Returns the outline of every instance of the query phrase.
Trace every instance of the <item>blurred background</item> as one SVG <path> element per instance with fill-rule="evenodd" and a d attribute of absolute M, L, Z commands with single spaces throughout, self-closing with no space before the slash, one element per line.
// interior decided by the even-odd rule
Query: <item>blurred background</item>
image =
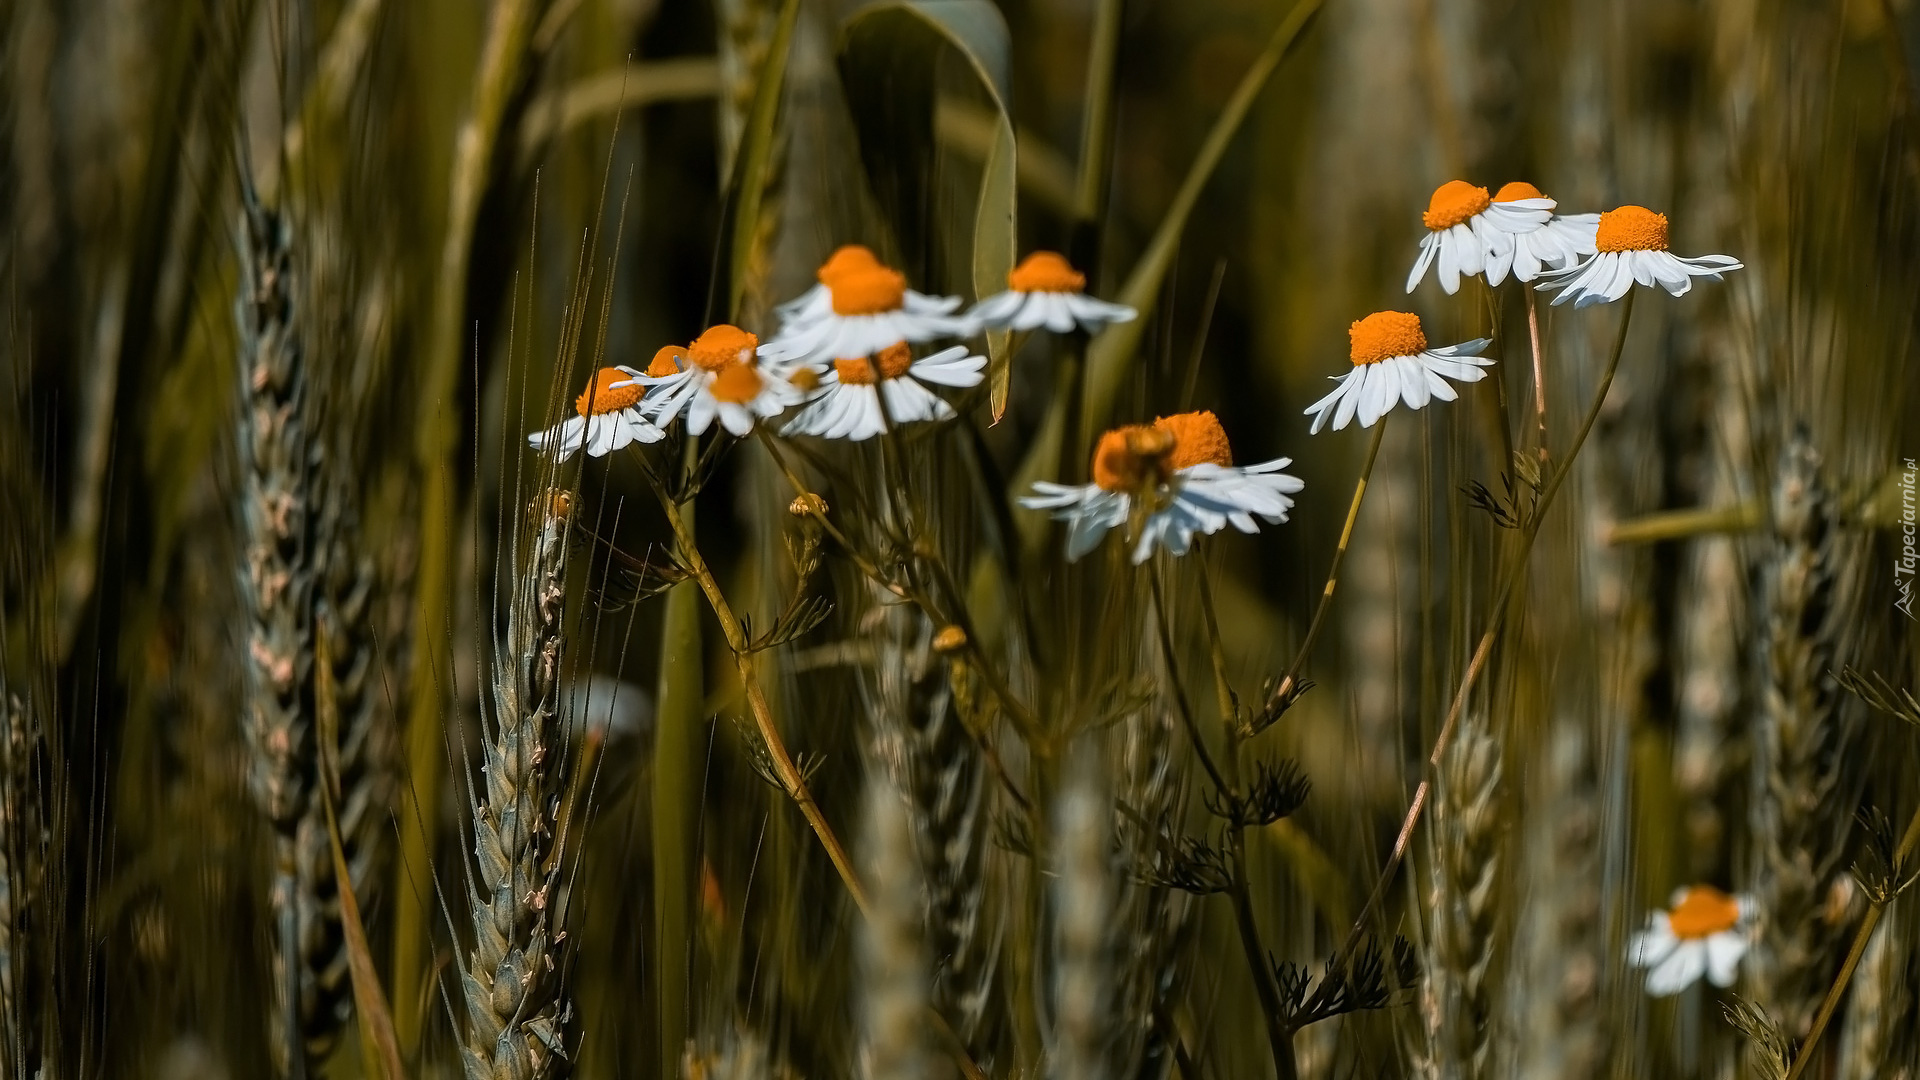
<path fill-rule="evenodd" d="M 1915 640 L 1895 601 L 1903 457 L 1916 454 L 1914 344 L 1920 282 L 1920 156 L 1912 71 L 1920 19 L 1909 0 L 1328 0 L 1318 10 L 1262 0 L 1000 0 L 974 51 L 850 31 L 860 3 L 801 0 L 788 45 L 774 0 L 0 0 L 0 596 L 8 724 L 7 1069 L 21 1076 L 270 1076 L 270 833 L 249 788 L 240 402 L 249 276 L 243 191 L 291 221 L 313 440 L 352 548 L 316 587 L 351 597 L 365 735 L 349 756 L 347 835 L 368 941 L 414 1075 L 456 1075 L 468 778 L 516 534 L 536 474 L 523 438 L 555 418 L 601 362 L 636 364 L 722 320 L 760 331 L 838 243 L 871 243 L 925 291 L 975 296 L 967 245 L 1002 106 L 1017 143 L 1017 248 L 1072 251 L 1099 296 L 1145 281 L 1141 335 L 1113 396 L 1117 419 L 1159 416 L 1199 356 L 1191 404 L 1218 412 L 1243 463 L 1290 455 L 1308 490 L 1291 525 L 1209 546 L 1226 660 L 1243 695 L 1286 669 L 1319 596 L 1365 438 L 1308 434 L 1302 410 L 1348 369 L 1346 326 L 1375 309 L 1416 310 L 1437 344 L 1502 330 L 1500 378 L 1389 427 L 1308 696 L 1263 743 L 1314 780 L 1306 807 L 1257 837 L 1249 866 L 1272 950 L 1316 973 L 1366 899 L 1483 619 L 1504 542 L 1460 493 L 1509 469 L 1503 410 L 1532 400 L 1520 293 L 1405 291 L 1428 196 L 1444 180 L 1531 181 L 1573 213 L 1635 203 L 1668 213 L 1676 253 L 1736 255 L 1748 268 L 1683 298 L 1641 297 L 1618 382 L 1549 526 L 1476 715 L 1504 746 L 1489 900 L 1476 901 L 1464 1021 L 1414 986 L 1392 1008 L 1305 1030 L 1300 1068 L 1311 1075 L 1728 1076 L 1749 1068 L 1710 988 L 1654 1003 L 1625 959 L 1627 935 L 1680 884 L 1766 890 L 1771 856 L 1802 868 L 1803 986 L 1742 984 L 1799 1038 L 1868 905 L 1849 876 L 1859 806 L 1908 820 L 1920 734 L 1861 708 L 1824 674 L 1846 663 L 1912 686 Z M 619 571 L 672 539 L 638 470 L 595 460 L 577 479 L 593 539 L 571 568 L 565 801 L 582 822 L 567 879 L 569 1055 L 578 1076 L 842 1076 L 863 1059 L 858 920 L 800 818 L 755 775 L 730 656 L 689 588 L 677 610 Z M 1226 902 L 1195 898 L 1147 934 L 1166 965 L 1141 1016 L 1114 1005 L 1110 1061 L 1074 1076 L 1264 1076 L 1270 1065 Z M 863 837 L 861 645 L 885 619 L 862 579 L 829 553 L 833 617 L 771 660 L 770 686 L 844 836 Z M 743 445 L 696 499 L 702 550 L 743 608 L 770 620 L 785 595 L 785 481 Z M 1920 1011 L 1912 900 L 1894 903 L 1813 1076 L 1913 1076 Z M 994 1075 L 1067 1075 L 1047 1033 L 1059 1007 L 1021 917 L 1003 915 L 983 988 L 1010 997 L 1004 1029 L 978 1035 Z M 1784 649 L 1806 671 L 1817 730 L 1799 748 L 1823 814 L 1784 856 L 1766 831 L 1767 731 Z M 1031 341 L 1015 360 L 1006 418 L 969 421 L 980 469 L 1007 493 L 1049 410 L 1059 357 Z M 1574 426 L 1612 339 L 1615 312 L 1541 308 L 1553 431 Z M 1822 496 L 1817 604 L 1780 611 L 1782 471 L 1812 455 Z M 1426 924 L 1444 916 L 1444 838 L 1419 840 L 1378 921 L 1437 959 Z M 974 869 L 1011 913 L 1045 888 L 1022 877 L 987 808 Z M 362 1076 L 362 1029 L 343 1019 L 308 1042 L 315 1075 Z M 1084 134 L 1103 18 L 1113 47 L 1105 141 Z M 770 54 L 784 66 L 773 114 L 754 115 Z M 757 181 L 755 228 L 740 230 L 742 179 Z M 1205 687 L 1205 643 L 1194 630 L 1188 686 Z M 1160 236 L 1174 243 L 1161 274 L 1138 277 Z M 323 989 L 350 1000 L 343 959 Z M 1311 10 L 1278 51 L 1275 29 Z"/>

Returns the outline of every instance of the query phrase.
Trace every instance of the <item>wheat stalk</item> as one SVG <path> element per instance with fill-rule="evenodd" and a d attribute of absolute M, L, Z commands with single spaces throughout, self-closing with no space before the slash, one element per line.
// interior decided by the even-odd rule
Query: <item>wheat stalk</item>
<path fill-rule="evenodd" d="M 1916 954 L 1912 900 L 1902 898 L 1890 904 L 1869 943 L 1852 980 L 1842 1034 L 1838 1077 L 1842 1080 L 1911 1080 L 1920 1070 L 1915 1054 L 1920 1050 L 1920 995 L 1915 989 L 1920 983 L 1920 954 Z"/>
<path fill-rule="evenodd" d="M 505 637 L 496 641 L 491 725 L 483 732 L 483 786 L 469 800 L 479 880 L 469 879 L 469 904 L 475 942 L 460 976 L 466 1014 L 461 1051 L 467 1080 L 530 1080 L 557 1075 L 570 1008 L 563 1002 L 553 904 L 563 859 L 551 857 L 561 823 L 549 816 L 563 786 L 549 740 L 555 735 L 565 593 L 568 495 L 553 491 L 543 501 L 538 530 L 528 537 L 513 583 Z"/>
<path fill-rule="evenodd" d="M 1834 508 L 1822 480 L 1820 458 L 1801 431 L 1781 448 L 1771 497 L 1772 539 L 1762 566 L 1759 603 L 1758 716 L 1755 727 L 1751 821 L 1755 901 L 1762 922 L 1759 942 L 1746 972 L 1753 997 L 1791 1035 L 1805 1034 L 1832 972 L 1837 928 L 1823 917 L 1828 894 L 1842 872 L 1862 772 L 1846 752 L 1856 741 L 1857 717 L 1841 707 L 1831 671 L 1837 641 L 1850 616 L 1835 587 L 1840 557 Z"/>
<path fill-rule="evenodd" d="M 314 775 L 312 610 L 317 578 L 313 485 L 317 456 L 308 435 L 308 385 L 289 225 L 280 215 L 260 205 L 249 190 L 241 228 L 241 280 L 236 312 L 239 329 L 240 418 L 237 441 L 242 477 L 241 510 L 243 553 L 238 585 L 247 620 L 243 727 L 250 756 L 250 787 L 274 835 L 271 879 L 273 1007 L 269 1028 L 275 1067 L 283 1076 L 305 1076 L 306 1062 L 301 1040 L 301 827 Z"/>
<path fill-rule="evenodd" d="M 1604 1071 L 1606 1048 L 1601 980 L 1611 961 L 1604 953 L 1600 862 L 1601 820 L 1588 715 L 1576 709 L 1557 717 L 1546 735 L 1545 800 L 1529 818 L 1529 878 L 1532 882 L 1524 947 L 1517 950 L 1516 974 L 1527 989 L 1519 1061 L 1519 1074 L 1532 1077 L 1595 1077 Z"/>
<path fill-rule="evenodd" d="M 1500 874 L 1503 848 L 1501 749 L 1482 713 L 1469 713 L 1441 765 L 1435 805 L 1431 916 L 1424 996 L 1427 1033 L 1426 1075 L 1450 1080 L 1487 1076 L 1494 1024 L 1493 988 L 1489 982 L 1501 912 Z"/>
<path fill-rule="evenodd" d="M 875 777 L 867 782 L 866 809 L 870 908 L 862 936 L 862 1041 L 857 1074 L 870 1080 L 924 1080 L 952 1075 L 952 1068 L 929 1048 L 925 1020 L 930 999 L 926 956 L 921 936 L 926 900 L 916 864 L 915 836 L 920 807 L 905 804 L 888 781 Z"/>
<path fill-rule="evenodd" d="M 1124 1065 L 1117 1068 L 1114 1053 L 1119 1018 L 1115 1013 L 1114 978 L 1116 900 L 1109 823 L 1111 813 L 1098 778 L 1090 748 L 1083 746 L 1070 767 L 1056 810 L 1055 837 L 1056 877 L 1053 889 L 1054 951 L 1054 1013 L 1047 1074 L 1055 1080 L 1087 1080 L 1124 1073 Z"/>

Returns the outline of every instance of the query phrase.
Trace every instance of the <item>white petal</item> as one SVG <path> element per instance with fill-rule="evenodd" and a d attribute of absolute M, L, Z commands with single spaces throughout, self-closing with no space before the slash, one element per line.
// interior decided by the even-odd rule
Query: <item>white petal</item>
<path fill-rule="evenodd" d="M 1706 948 L 1699 940 L 1686 940 L 1678 943 L 1673 951 L 1662 961 L 1650 970 L 1647 977 L 1647 990 L 1654 996 L 1670 996 L 1684 990 L 1702 977 L 1707 965 Z"/>
<path fill-rule="evenodd" d="M 1008 327 L 1021 311 L 1026 301 L 1026 293 L 1010 290 L 983 299 L 968 312 L 968 316 L 983 327 L 1002 328 Z"/>
<path fill-rule="evenodd" d="M 1749 944 L 1743 935 L 1732 931 L 1725 931 L 1709 936 L 1706 940 L 1707 966 L 1708 979 L 1715 985 L 1723 988 L 1732 986 L 1737 976 L 1737 967 Z"/>
<path fill-rule="evenodd" d="M 1425 370 L 1418 357 L 1396 357 L 1383 362 L 1399 366 L 1398 377 L 1401 399 L 1409 409 L 1418 410 L 1428 403 L 1430 395 L 1429 386 L 1424 376 Z"/>
<path fill-rule="evenodd" d="M 1415 263 L 1411 270 L 1406 283 L 1406 292 L 1412 293 L 1418 284 L 1422 280 L 1433 261 L 1437 251 L 1439 234 L 1429 231 L 1421 240 L 1419 246 L 1420 251 Z"/>

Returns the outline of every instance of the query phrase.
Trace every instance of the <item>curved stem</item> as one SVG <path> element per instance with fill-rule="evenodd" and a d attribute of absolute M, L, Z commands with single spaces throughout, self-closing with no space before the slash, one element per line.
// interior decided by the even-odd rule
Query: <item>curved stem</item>
<path fill-rule="evenodd" d="M 1533 365 L 1535 405 L 1539 460 L 1544 465 L 1548 460 L 1547 410 L 1544 383 L 1544 367 L 1538 316 L 1536 291 L 1531 288 L 1523 288 L 1526 299 L 1529 335 Z"/>
<path fill-rule="evenodd" d="M 1841 969 L 1823 1001 L 1806 1038 L 1792 1061 L 1786 1080 L 1799 1080 L 1812 1060 L 1812 1053 L 1830 1022 L 1840 1000 L 1859 964 L 1869 941 L 1885 910 L 1885 904 L 1875 903 L 1869 909 L 1854 939 Z M 1896 852 L 1893 864 L 1896 869 L 1904 866 L 1920 841 L 1920 807 L 1916 807 Z"/>
<path fill-rule="evenodd" d="M 1635 293 L 1629 290 L 1609 358 L 1584 419 L 1564 458 L 1550 475 L 1521 532 L 1518 549 L 1492 605 L 1488 622 L 1458 687 L 1389 856 L 1366 903 L 1356 919 L 1347 939 L 1349 949 L 1361 938 L 1366 925 L 1403 859 L 1413 832 L 1430 797 L 1432 778 L 1450 743 L 1464 705 L 1486 664 L 1506 618 L 1508 603 L 1525 574 L 1532 547 L 1551 504 L 1568 476 L 1604 405 L 1622 355 L 1630 322 Z"/>
<path fill-rule="evenodd" d="M 732 653 L 754 719 L 782 787 L 806 817 L 863 917 L 870 914 L 868 896 L 856 875 L 849 856 L 811 794 L 802 775 L 785 746 L 755 672 L 752 653 L 745 633 L 699 550 L 679 507 L 651 473 L 647 474 L 679 546 L 680 557 L 687 563 L 721 626 L 723 634 Z"/>
<path fill-rule="evenodd" d="M 1285 675 L 1269 697 L 1268 705 L 1270 710 L 1278 703 L 1287 700 L 1324 624 L 1339 578 L 1339 574 L 1383 439 L 1387 418 L 1383 416 L 1375 425 L 1344 524 L 1320 599 L 1304 639 Z"/>

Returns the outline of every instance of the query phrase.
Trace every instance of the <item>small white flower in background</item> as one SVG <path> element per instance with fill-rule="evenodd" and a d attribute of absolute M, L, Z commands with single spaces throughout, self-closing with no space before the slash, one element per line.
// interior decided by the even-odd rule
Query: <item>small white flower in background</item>
<path fill-rule="evenodd" d="M 1531 282 L 1546 269 L 1560 269 L 1596 252 L 1596 235 L 1600 214 L 1553 215 L 1557 203 L 1529 183 L 1515 182 L 1506 184 L 1493 197 L 1488 221 L 1511 237 L 1511 242 L 1498 249 L 1489 249 L 1485 270 L 1489 285 L 1501 285 L 1509 271 L 1519 282 Z M 1544 221 L 1535 220 L 1535 214 L 1543 209 L 1551 215 Z"/>
<path fill-rule="evenodd" d="M 1706 884 L 1676 889 L 1671 901 L 1671 910 L 1651 912 L 1647 928 L 1631 937 L 1628 956 L 1631 965 L 1648 969 L 1646 984 L 1648 992 L 1656 997 L 1677 994 L 1705 975 L 1713 985 L 1724 988 L 1734 984 L 1738 963 L 1749 947 L 1750 899 L 1732 896 Z"/>
<path fill-rule="evenodd" d="M 1538 289 L 1562 289 L 1552 302 L 1556 306 L 1571 300 L 1577 309 L 1622 298 L 1635 283 L 1650 287 L 1657 284 L 1676 298 L 1690 291 L 1695 276 L 1718 282 L 1724 273 L 1743 268 L 1743 263 L 1727 255 L 1710 255 L 1688 258 L 1675 256 L 1668 251 L 1668 218 L 1645 208 L 1629 204 L 1601 214 L 1596 228 L 1596 255 L 1582 263 L 1543 274 Z"/>
<path fill-rule="evenodd" d="M 1067 557 L 1072 562 L 1093 549 L 1110 529 L 1128 526 L 1137 499 L 1148 499 L 1130 557 L 1135 565 L 1144 562 L 1158 545 L 1177 557 L 1188 552 L 1195 534 L 1210 535 L 1230 525 L 1244 533 L 1258 532 L 1257 518 L 1272 524 L 1284 523 L 1303 481 L 1279 471 L 1292 463 L 1286 457 L 1247 467 L 1234 467 L 1225 433 L 1213 413 L 1203 411 L 1160 418 L 1152 425 L 1129 425 L 1103 434 L 1093 455 L 1091 484 L 1078 486 L 1036 481 L 1033 495 L 1018 500 L 1027 509 L 1052 510 L 1054 519 L 1069 522 Z"/>
<path fill-rule="evenodd" d="M 583 448 L 591 456 L 598 457 L 635 443 L 652 443 L 664 438 L 664 432 L 643 416 L 645 388 L 634 379 L 634 372 L 620 367 L 606 367 L 596 372 L 592 384 L 576 398 L 576 415 L 546 430 L 528 435 L 531 447 L 552 452 L 557 460 L 564 461 Z"/>
<path fill-rule="evenodd" d="M 1336 377 L 1339 387 L 1304 411 L 1315 418 L 1309 433 L 1318 433 L 1332 414 L 1332 429 L 1338 431 L 1357 416 L 1361 427 L 1370 427 L 1402 400 L 1409 409 L 1421 409 L 1432 399 L 1451 401 L 1458 397 L 1449 381 L 1472 383 L 1484 378 L 1493 361 L 1478 355 L 1492 340 L 1483 338 L 1447 347 L 1430 348 L 1417 314 L 1382 310 L 1350 325 L 1352 371 Z"/>
<path fill-rule="evenodd" d="M 646 374 L 638 376 L 636 381 L 656 388 L 644 406 L 658 424 L 664 427 L 684 412 L 688 434 L 702 435 L 716 418 L 729 433 L 742 437 L 750 433 L 757 419 L 773 417 L 801 400 L 804 394 L 789 382 L 760 367 L 755 359 L 758 342 L 754 335 L 725 323 L 710 328 L 684 350 L 685 367 L 669 373 L 658 355 Z"/>
<path fill-rule="evenodd" d="M 805 409 L 782 429 L 784 435 L 810 435 L 859 441 L 881 434 L 888 426 L 954 417 L 952 407 L 922 384 L 927 383 L 962 388 L 975 386 L 981 381 L 986 357 L 971 355 L 966 346 L 954 346 L 915 361 L 908 345 L 902 341 L 883 349 L 871 358 L 836 359 L 820 381 L 820 388 Z M 804 378 L 803 373 L 795 373 L 796 382 Z"/>
<path fill-rule="evenodd" d="M 1420 241 L 1420 253 L 1407 279 L 1406 290 L 1410 294 L 1433 266 L 1442 289 L 1450 295 L 1458 291 L 1460 277 L 1482 274 L 1492 263 L 1511 262 L 1514 234 L 1543 225 L 1552 218 L 1551 201 L 1526 199 L 1496 204 L 1486 189 L 1456 179 L 1437 187 L 1422 218 L 1429 233 Z"/>
<path fill-rule="evenodd" d="M 896 342 L 923 342 L 941 337 L 970 337 L 976 327 L 969 317 L 953 314 L 961 302 L 959 297 L 932 297 L 907 289 L 904 276 L 879 262 L 869 249 L 855 244 L 839 248 L 818 271 L 819 284 L 798 298 L 776 309 L 783 323 L 775 337 L 760 348 L 761 357 L 781 367 L 808 365 L 818 369 L 837 357 L 869 356 Z"/>
<path fill-rule="evenodd" d="M 1070 265 L 1060 254 L 1041 250 L 1031 254 L 1008 274 L 1009 289 L 980 301 L 968 314 L 984 327 L 1028 331 L 1043 328 L 1057 334 L 1079 328 L 1092 333 L 1111 323 L 1130 321 L 1138 314 L 1130 306 L 1104 301 L 1084 294 L 1085 276 Z"/>

